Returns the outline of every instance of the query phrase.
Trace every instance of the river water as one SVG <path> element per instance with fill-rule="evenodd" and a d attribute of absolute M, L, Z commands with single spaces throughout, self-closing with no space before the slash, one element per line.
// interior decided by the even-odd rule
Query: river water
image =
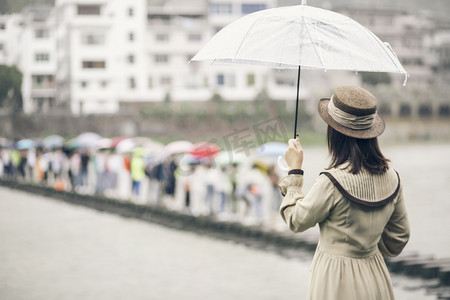
<path fill-rule="evenodd" d="M 92 299 L 263 299 L 305 299 L 311 255 L 306 255 L 302 258 L 288 259 L 276 254 L 250 248 L 228 241 L 222 241 L 187 232 L 173 230 L 136 220 L 124 218 L 5 188 L 0 188 L 0 299 L 10 300 Z M 386 146 L 384 151 L 401 175 L 412 227 L 411 241 L 404 250 L 434 255 L 438 257 L 449 257 L 450 237 L 446 233 L 450 227 L 450 221 L 447 216 L 450 206 L 445 188 L 450 179 L 450 145 L 408 145 L 404 146 Z M 393 275 L 395 294 L 399 300 L 436 299 L 434 295 L 428 295 L 418 281 Z M 326 151 L 322 148 L 305 148 L 305 189 L 311 186 L 321 167 L 326 165 Z"/>
<path fill-rule="evenodd" d="M 448 232 L 450 228 L 450 219 L 447 215 L 450 211 L 450 192 L 448 188 L 450 184 L 450 144 L 409 144 L 407 145 L 381 145 L 383 154 L 391 160 L 391 166 L 399 172 L 402 182 L 405 199 L 411 225 L 411 239 L 403 251 L 408 252 L 418 252 L 424 255 L 432 255 L 437 258 L 450 257 L 450 236 Z M 311 187 L 318 175 L 329 162 L 327 150 L 323 147 L 317 148 L 308 148 L 304 149 L 305 192 Z"/>

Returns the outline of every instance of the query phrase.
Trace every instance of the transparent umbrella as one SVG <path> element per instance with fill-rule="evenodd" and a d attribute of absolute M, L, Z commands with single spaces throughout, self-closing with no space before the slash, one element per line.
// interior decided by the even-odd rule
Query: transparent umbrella
<path fill-rule="evenodd" d="M 383 42 L 369 30 L 351 18 L 335 12 L 306 5 L 306 1 L 302 1 L 302 5 L 275 8 L 263 10 L 245 16 L 233 22 L 225 27 L 209 40 L 205 46 L 191 59 L 195 61 L 208 61 L 213 63 L 261 65 L 281 69 L 298 69 L 296 113 L 295 122 L 294 139 L 297 135 L 297 119 L 301 69 L 342 70 L 378 72 L 392 72 L 404 74 L 406 85 L 407 73 L 389 44 Z"/>
<path fill-rule="evenodd" d="M 35 147 L 35 142 L 33 140 L 29 139 L 21 139 L 23 140 L 19 140 L 16 144 L 16 149 L 21 150 L 27 150 L 31 149 Z"/>
<path fill-rule="evenodd" d="M 98 134 L 93 132 L 84 132 L 76 137 L 76 144 L 77 142 L 80 147 L 92 148 L 94 146 L 95 142 L 101 139 L 103 137 Z"/>
<path fill-rule="evenodd" d="M 64 143 L 64 139 L 62 136 L 58 135 L 51 135 L 46 137 L 45 137 L 42 142 L 43 146 L 50 149 L 52 148 L 61 147 Z"/>
<path fill-rule="evenodd" d="M 286 150 L 287 150 L 288 146 L 287 144 L 275 142 L 270 142 L 260 146 L 255 150 L 254 154 L 258 157 L 277 157 L 281 155 L 284 155 Z"/>

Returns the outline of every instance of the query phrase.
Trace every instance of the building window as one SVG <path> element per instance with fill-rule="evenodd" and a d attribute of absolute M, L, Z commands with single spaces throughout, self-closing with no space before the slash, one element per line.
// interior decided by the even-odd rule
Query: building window
<path fill-rule="evenodd" d="M 103 45 L 105 42 L 105 35 L 101 34 L 83 34 L 82 37 L 82 44 L 87 45 Z"/>
<path fill-rule="evenodd" d="M 252 72 L 251 74 L 247 74 L 247 86 L 254 86 L 255 84 L 255 76 Z"/>
<path fill-rule="evenodd" d="M 168 15 L 149 15 L 148 18 L 148 24 L 153 25 L 170 25 L 171 21 L 171 17 Z"/>
<path fill-rule="evenodd" d="M 188 40 L 193 42 L 197 42 L 201 41 L 202 37 L 202 35 L 200 34 L 189 34 L 188 36 Z"/>
<path fill-rule="evenodd" d="M 439 112 L 438 110 L 439 117 L 449 117 L 450 115 L 450 105 L 446 104 L 441 104 L 439 107 Z"/>
<path fill-rule="evenodd" d="M 128 7 L 128 16 L 130 16 L 130 17 L 134 15 L 134 10 L 131 6 L 129 9 Z"/>
<path fill-rule="evenodd" d="M 166 86 L 170 86 L 171 84 L 171 78 L 168 76 L 162 76 L 160 80 L 161 85 Z"/>
<path fill-rule="evenodd" d="M 81 83 L 80 84 L 82 88 L 86 88 L 88 85 L 89 84 L 85 81 L 81 81 Z"/>
<path fill-rule="evenodd" d="M 100 15 L 101 10 L 101 6 L 99 5 L 78 5 L 77 8 L 77 14 L 80 15 Z"/>
<path fill-rule="evenodd" d="M 217 85 L 221 85 L 220 86 L 224 85 L 224 75 L 222 74 L 218 74 L 217 77 Z"/>
<path fill-rule="evenodd" d="M 106 88 L 108 85 L 108 81 L 104 80 L 100 82 L 100 86 L 103 88 Z"/>
<path fill-rule="evenodd" d="M 407 117 L 411 116 L 411 106 L 408 104 L 401 104 L 400 107 L 399 112 L 399 116 L 403 117 Z"/>
<path fill-rule="evenodd" d="M 168 34 L 160 33 L 161 34 L 156 34 L 156 41 L 161 42 L 168 42 L 169 40 L 169 36 Z"/>
<path fill-rule="evenodd" d="M 0 30 L 6 30 L 6 24 L 4 23 L 0 23 Z"/>
<path fill-rule="evenodd" d="M 130 89 L 135 89 L 136 87 L 136 82 L 134 77 L 129 77 L 128 81 L 128 85 Z"/>
<path fill-rule="evenodd" d="M 380 104 L 378 108 L 378 113 L 383 116 L 390 116 L 392 114 L 390 105 L 386 104 Z"/>
<path fill-rule="evenodd" d="M 131 54 L 127 56 L 127 59 L 128 63 L 133 64 L 134 64 L 135 60 L 135 56 L 132 54 Z"/>
<path fill-rule="evenodd" d="M 266 9 L 268 7 L 264 4 L 260 4 L 254 3 L 256 4 L 242 4 L 241 9 L 242 14 L 249 14 L 258 11 Z"/>
<path fill-rule="evenodd" d="M 419 116 L 424 117 L 430 117 L 432 114 L 432 109 L 430 105 L 426 104 L 421 104 L 419 107 L 418 112 Z"/>
<path fill-rule="evenodd" d="M 4 50 L 4 46 L 1 42 L 0 44 L 0 51 L 3 51 Z"/>
<path fill-rule="evenodd" d="M 232 14 L 232 4 L 230 3 L 212 3 L 210 6 L 210 13 L 213 14 Z"/>
<path fill-rule="evenodd" d="M 151 89 L 153 88 L 153 79 L 154 78 L 150 77 L 148 79 L 148 88 Z"/>
<path fill-rule="evenodd" d="M 33 97 L 32 100 L 34 103 L 35 111 L 38 112 L 45 112 L 54 107 L 55 101 L 54 97 Z"/>
<path fill-rule="evenodd" d="M 106 61 L 83 61 L 82 64 L 82 68 L 85 69 L 104 69 L 106 65 L 105 62 Z"/>
<path fill-rule="evenodd" d="M 128 40 L 130 41 L 134 41 L 135 37 L 133 32 L 130 32 L 128 35 Z"/>
<path fill-rule="evenodd" d="M 47 53 L 36 53 L 35 56 L 35 61 L 38 62 L 45 62 L 49 61 L 49 54 Z"/>
<path fill-rule="evenodd" d="M 155 55 L 154 59 L 155 63 L 161 63 L 159 64 L 168 63 L 169 59 L 168 55 L 166 54 L 158 54 L 156 55 Z"/>
<path fill-rule="evenodd" d="M 50 89 L 55 87 L 54 83 L 54 79 L 53 75 L 32 75 L 32 88 L 35 89 Z"/>
<path fill-rule="evenodd" d="M 40 39 L 45 39 L 49 37 L 49 31 L 46 29 L 36 29 L 35 32 L 35 38 Z"/>

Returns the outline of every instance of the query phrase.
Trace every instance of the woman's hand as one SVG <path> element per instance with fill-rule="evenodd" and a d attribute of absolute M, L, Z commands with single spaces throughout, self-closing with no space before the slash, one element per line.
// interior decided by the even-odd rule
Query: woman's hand
<path fill-rule="evenodd" d="M 288 148 L 285 153 L 285 159 L 290 170 L 295 169 L 300 169 L 302 168 L 303 158 L 303 150 L 299 142 L 298 138 L 296 139 L 290 139 L 288 142 Z"/>

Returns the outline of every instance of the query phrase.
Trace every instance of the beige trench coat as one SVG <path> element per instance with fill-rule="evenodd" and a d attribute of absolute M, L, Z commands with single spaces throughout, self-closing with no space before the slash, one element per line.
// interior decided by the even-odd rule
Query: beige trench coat
<path fill-rule="evenodd" d="M 279 185 L 282 192 L 285 196 L 280 209 L 281 216 L 292 231 L 302 232 L 318 224 L 320 228 L 320 238 L 311 269 L 308 299 L 323 300 L 337 299 L 342 300 L 361 300 L 394 299 L 390 277 L 383 258 L 396 256 L 401 252 L 409 239 L 409 222 L 405 207 L 400 179 L 394 169 L 389 169 L 384 175 L 373 175 L 364 169 L 356 175 L 348 173 L 345 169 L 332 169 L 328 171 L 345 190 L 352 199 L 359 199 L 362 203 L 357 203 L 346 198 L 342 194 L 326 175 L 321 174 L 307 195 L 302 194 L 303 175 L 289 175 L 281 179 Z M 390 197 L 388 201 L 380 202 Z"/>

